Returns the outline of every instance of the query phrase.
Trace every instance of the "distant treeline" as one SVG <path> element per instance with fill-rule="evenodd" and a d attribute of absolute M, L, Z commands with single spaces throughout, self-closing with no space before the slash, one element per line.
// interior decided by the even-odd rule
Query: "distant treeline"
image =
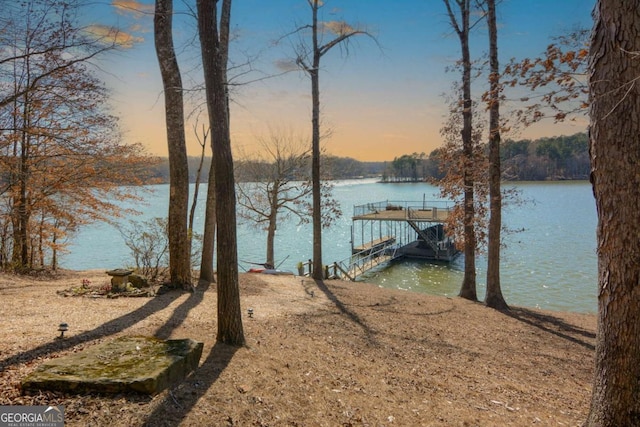
<path fill-rule="evenodd" d="M 590 164 L 588 152 L 588 137 L 585 132 L 568 136 L 547 137 L 534 140 L 506 140 L 502 142 L 501 149 L 503 176 L 504 180 L 523 181 L 564 180 L 587 180 L 590 172 Z M 325 156 L 322 162 L 323 174 L 326 178 L 335 180 L 374 177 L 380 177 L 385 182 L 427 181 L 441 178 L 444 173 L 440 169 L 439 159 L 442 149 L 436 149 L 428 155 L 424 153 L 416 153 L 400 156 L 389 162 L 365 162 L 346 157 Z M 155 182 L 167 183 L 169 179 L 169 168 L 168 159 L 160 158 L 157 163 L 149 166 L 148 172 Z M 190 182 L 195 182 L 200 158 L 192 155 L 189 159 Z M 204 158 L 200 182 L 206 182 L 211 158 Z"/>
<path fill-rule="evenodd" d="M 525 139 L 521 140 L 504 140 L 501 145 L 501 159 L 503 174 L 503 179 L 517 181 L 568 180 L 583 180 L 588 179 L 590 172 L 590 163 L 588 151 L 588 137 L 586 133 L 578 133 L 568 136 L 546 137 L 534 140 Z M 443 177 L 444 173 L 440 167 L 441 149 L 436 149 L 427 156 L 423 153 L 415 153 L 395 158 L 385 169 L 382 178 L 384 182 L 422 181 L 437 180 Z"/>
<path fill-rule="evenodd" d="M 322 162 L 323 176 L 329 179 L 335 180 L 374 177 L 382 176 L 389 162 L 364 162 L 356 160 L 352 158 L 345 157 L 323 156 Z M 169 182 L 169 163 L 167 158 L 159 158 L 157 162 L 149 166 L 149 174 L 154 182 L 165 183 Z M 200 162 L 200 158 L 196 156 L 189 156 L 188 160 L 189 164 L 189 172 L 190 182 L 196 182 L 197 173 Z M 211 162 L 211 157 L 206 157 L 203 162 L 200 182 L 206 182 Z M 300 171 L 299 176 L 305 175 L 304 171 Z M 306 175 L 310 176 L 310 170 Z"/>
<path fill-rule="evenodd" d="M 578 133 L 573 135 L 542 138 L 534 140 L 522 140 L 518 141 L 506 140 L 501 147 L 501 153 L 504 179 L 533 181 L 540 180 L 587 180 L 590 174 L 589 141 L 587 133 Z"/>

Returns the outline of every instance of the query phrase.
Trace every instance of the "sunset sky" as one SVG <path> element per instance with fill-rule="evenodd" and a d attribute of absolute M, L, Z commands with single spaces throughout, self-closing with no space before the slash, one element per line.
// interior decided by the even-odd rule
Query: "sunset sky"
<path fill-rule="evenodd" d="M 447 110 L 443 94 L 450 92 L 451 82 L 459 79 L 459 74 L 445 71 L 460 55 L 459 40 L 452 31 L 442 0 L 326 0 L 319 19 L 326 21 L 344 21 L 367 30 L 377 38 L 359 37 L 350 43 L 347 51 L 336 47 L 323 58 L 320 78 L 322 123 L 332 133 L 323 143 L 328 153 L 368 161 L 382 161 L 413 152 L 430 152 L 442 144 L 439 132 Z M 233 88 L 231 114 L 232 141 L 235 151 L 252 152 L 256 139 L 268 137 L 269 129 L 285 129 L 305 137 L 310 136 L 311 120 L 310 80 L 299 71 L 289 71 L 296 38 L 281 39 L 284 35 L 309 22 L 311 15 L 306 0 L 234 0 L 232 10 L 233 41 L 230 54 L 235 65 L 251 63 L 231 70 L 230 74 L 239 85 Z M 143 143 L 151 154 L 167 155 L 162 88 L 153 41 L 153 1 L 115 0 L 111 3 L 93 3 L 84 11 L 83 24 L 118 26 L 123 49 L 99 63 L 109 87 L 113 89 L 113 111 L 120 116 L 125 141 Z M 539 56 L 555 36 L 565 34 L 578 27 L 591 28 L 591 13 L 595 0 L 504 0 L 498 4 L 500 57 L 502 64 L 512 57 L 521 58 Z M 188 12 L 185 2 L 195 8 L 195 1 L 174 0 L 176 12 L 174 34 L 185 88 L 193 88 L 203 77 L 197 62 L 198 48 L 195 18 Z M 543 122 L 513 137 L 533 137 L 575 133 L 586 130 L 586 120 L 564 125 Z M 473 31 L 471 44 L 475 59 L 487 51 L 486 27 L 483 23 Z M 187 127 L 188 150 L 193 156 L 200 153 L 190 123 Z M 192 100 L 185 107 L 187 115 L 198 101 Z M 485 81 L 478 81 L 476 86 L 480 91 Z"/>

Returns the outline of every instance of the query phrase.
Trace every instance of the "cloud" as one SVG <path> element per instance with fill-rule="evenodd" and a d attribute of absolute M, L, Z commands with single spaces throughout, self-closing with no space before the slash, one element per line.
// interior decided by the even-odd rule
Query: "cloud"
<path fill-rule="evenodd" d="M 322 31 L 332 32 L 333 33 L 340 36 L 356 31 L 355 28 L 350 25 L 344 21 L 327 21 L 321 23 L 321 27 Z"/>
<path fill-rule="evenodd" d="M 129 27 L 129 31 L 133 33 L 139 32 L 142 33 L 148 33 L 152 31 L 148 26 L 144 26 L 140 24 L 134 24 Z"/>
<path fill-rule="evenodd" d="M 155 8 L 154 4 L 147 4 L 134 0 L 113 0 L 112 4 L 116 10 L 117 13 L 123 15 L 128 15 L 138 19 L 148 15 L 153 15 Z"/>
<path fill-rule="evenodd" d="M 119 46 L 125 48 L 132 48 L 135 43 L 140 43 L 144 41 L 143 37 L 138 37 L 113 27 L 96 24 L 86 28 L 86 32 L 95 37 L 98 41 L 105 42 L 109 44 L 114 43 Z"/>
<path fill-rule="evenodd" d="M 289 72 L 293 71 L 300 70 L 300 69 L 294 60 L 288 59 L 284 58 L 286 59 L 278 59 L 274 61 L 274 64 L 277 69 L 281 72 Z"/>

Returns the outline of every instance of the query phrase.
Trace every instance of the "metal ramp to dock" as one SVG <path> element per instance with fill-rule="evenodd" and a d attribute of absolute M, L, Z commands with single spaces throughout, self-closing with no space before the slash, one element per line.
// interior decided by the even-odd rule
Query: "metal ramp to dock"
<path fill-rule="evenodd" d="M 399 248 L 394 238 L 390 238 L 376 244 L 368 245 L 364 245 L 365 249 L 354 253 L 351 257 L 341 261 L 335 262 L 328 267 L 327 278 L 355 281 L 357 277 L 362 275 L 381 265 L 394 260 L 401 256 L 398 250 Z"/>

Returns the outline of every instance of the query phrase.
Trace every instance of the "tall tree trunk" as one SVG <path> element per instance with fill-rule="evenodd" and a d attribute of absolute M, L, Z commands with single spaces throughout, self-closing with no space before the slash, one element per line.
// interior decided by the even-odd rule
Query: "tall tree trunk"
<path fill-rule="evenodd" d="M 500 310 L 509 309 L 501 292 L 500 273 L 500 246 L 502 221 L 501 216 L 502 205 L 501 186 L 500 141 L 500 92 L 498 50 L 498 44 L 495 0 L 486 0 L 488 9 L 487 17 L 489 32 L 490 77 L 489 116 L 489 183 L 490 213 L 488 235 L 488 253 L 487 284 L 485 302 L 487 306 Z"/>
<path fill-rule="evenodd" d="M 31 130 L 31 119 L 30 110 L 33 106 L 28 92 L 23 97 L 24 103 L 22 109 L 22 125 L 19 164 L 18 183 L 19 193 L 13 206 L 17 206 L 17 229 L 13 232 L 16 236 L 16 243 L 14 247 L 16 266 L 18 271 L 25 272 L 30 268 L 29 253 L 29 234 L 30 212 L 28 205 L 28 190 L 30 182 Z M 30 66 L 27 66 L 27 75 L 29 75 Z"/>
<path fill-rule="evenodd" d="M 217 0 L 197 0 L 198 25 L 202 55 L 206 97 L 211 131 L 216 195 L 218 287 L 218 328 L 217 341 L 233 345 L 243 345 L 245 341 L 243 330 L 239 289 L 236 224 L 236 203 L 234 174 L 230 138 L 226 66 L 227 68 L 231 0 L 223 0 L 221 9 L 220 28 L 218 33 L 217 14 Z"/>
<path fill-rule="evenodd" d="M 336 37 L 321 45 L 319 39 L 318 10 L 324 3 L 320 0 L 307 0 L 312 10 L 312 22 L 311 26 L 312 44 L 311 51 L 312 57 L 311 64 L 307 63 L 308 57 L 306 48 L 298 52 L 297 64 L 310 76 L 312 93 L 312 163 L 311 167 L 312 181 L 312 208 L 313 244 L 313 267 L 310 275 L 316 280 L 324 280 L 324 268 L 322 258 L 322 198 L 320 156 L 320 101 L 319 74 L 321 57 L 336 46 L 359 34 L 369 34 L 364 31 L 357 29 L 341 30 Z M 298 29 L 297 31 L 307 31 L 308 25 Z"/>
<path fill-rule="evenodd" d="M 639 11 L 640 0 L 599 0 L 594 11 L 594 23 L 590 51 L 590 155 L 592 163 L 591 177 L 598 215 L 597 238 L 598 264 L 598 330 L 596 342 L 596 365 L 591 407 L 586 426 L 640 426 L 640 263 L 640 222 L 637 215 L 640 210 L 640 175 L 637 168 L 640 162 L 640 90 L 638 86 L 640 41 Z"/>
<path fill-rule="evenodd" d="M 188 216 L 188 202 L 189 190 L 188 165 L 185 139 L 182 82 L 172 38 L 172 22 L 173 8 L 172 0 L 156 0 L 154 19 L 154 25 L 155 47 L 163 82 L 170 172 L 170 188 L 168 218 L 169 256 L 169 263 L 170 279 L 172 286 L 190 290 L 192 286 L 191 279 L 190 250 L 187 226 Z"/>
<path fill-rule="evenodd" d="M 30 220 L 29 216 L 28 199 L 29 161 L 29 142 L 30 138 L 25 132 L 23 141 L 22 148 L 20 175 L 20 188 L 18 208 L 19 223 L 18 236 L 20 254 L 19 258 L 20 262 L 19 271 L 26 271 L 30 268 L 29 255 L 29 224 Z"/>
<path fill-rule="evenodd" d="M 57 257 L 57 251 L 56 247 L 57 239 L 57 235 L 54 231 L 54 233 L 52 237 L 53 247 L 52 252 L 51 267 L 53 271 L 57 271 L 58 264 Z"/>
<path fill-rule="evenodd" d="M 448 0 L 444 0 L 453 26 L 460 39 L 463 72 L 462 81 L 463 128 L 461 132 L 463 147 L 464 164 L 463 169 L 463 179 L 464 193 L 463 198 L 464 220 L 463 229 L 465 244 L 464 251 L 465 261 L 463 282 L 458 296 L 477 302 L 475 255 L 476 250 L 474 191 L 473 155 L 474 151 L 472 133 L 473 121 L 471 91 L 471 62 L 469 42 L 470 22 L 470 0 L 456 0 L 460 10 L 461 22 L 457 22 Z"/>
<path fill-rule="evenodd" d="M 274 206 L 272 202 L 269 219 L 267 232 L 266 263 L 270 265 L 275 267 L 274 243 L 277 226 L 277 206 Z M 277 195 L 274 195 L 275 199 L 275 203 L 277 204 Z"/>
<path fill-rule="evenodd" d="M 216 234 L 216 206 L 215 183 L 215 172 L 214 163 L 212 159 L 209 172 L 205 210 L 205 214 L 200 272 L 200 280 L 211 283 L 215 281 L 214 270 L 213 266 Z"/>
<path fill-rule="evenodd" d="M 313 238 L 313 262 L 312 277 L 316 280 L 324 280 L 324 272 L 322 254 L 322 223 L 321 200 L 320 159 L 320 105 L 319 72 L 320 60 L 321 56 L 318 39 L 318 0 L 314 0 L 312 11 L 313 15 L 312 20 L 313 64 L 310 73 L 312 92 L 312 190 L 312 205 L 313 211 L 312 216 Z"/>

